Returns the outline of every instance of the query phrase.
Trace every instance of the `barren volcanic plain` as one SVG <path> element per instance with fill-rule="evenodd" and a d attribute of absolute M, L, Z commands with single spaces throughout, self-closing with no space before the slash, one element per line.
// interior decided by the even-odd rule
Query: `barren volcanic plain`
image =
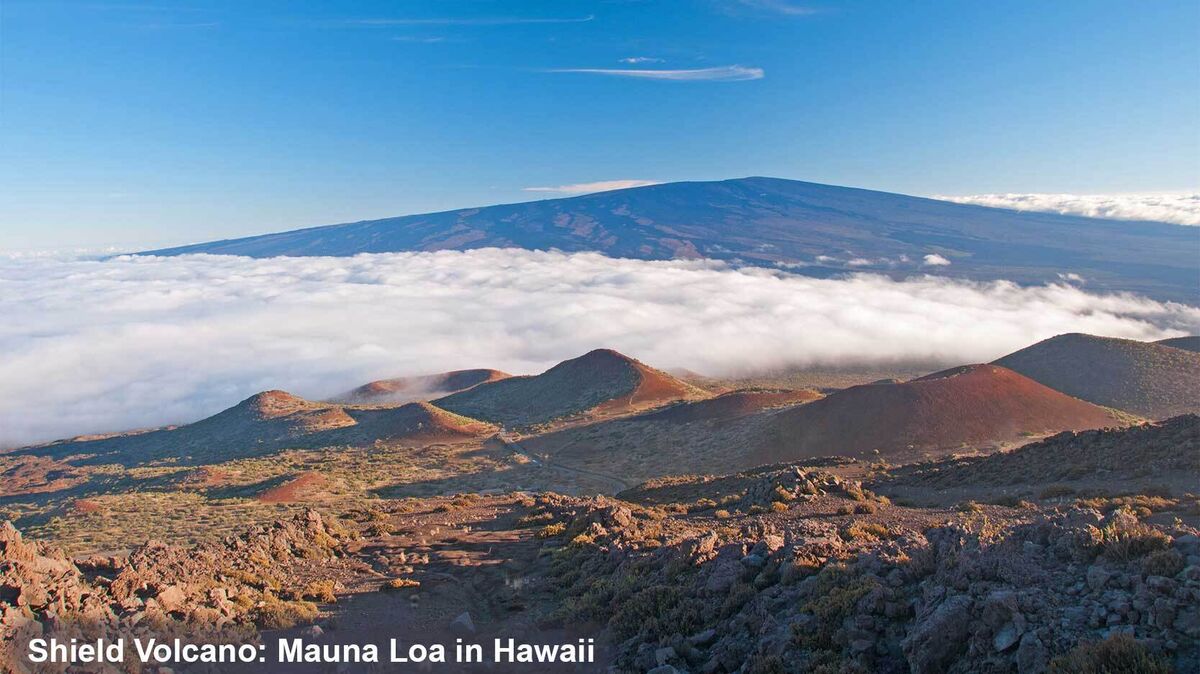
<path fill-rule="evenodd" d="M 514 376 L 488 369 L 379 380 L 330 401 L 306 400 L 282 391 L 266 391 L 190 425 L 59 441 L 0 454 L 0 509 L 12 524 L 0 531 L 1 634 L 11 650 L 42 629 L 85 637 L 96 630 L 252 639 L 266 629 L 331 644 L 360 640 L 386 623 L 424 635 L 598 640 L 597 662 L 569 671 L 740 672 L 986 672 L 1195 671 L 1200 665 L 1200 424 L 1194 352 L 1172 346 L 1065 334 L 986 365 L 967 365 L 914 377 L 905 372 L 848 387 L 764 387 L 688 373 L 673 375 L 612 350 L 598 349 L 532 376 Z M 1079 669 L 1099 657 L 1134 669 Z M 806 381 L 799 372 L 765 375 L 756 381 Z"/>

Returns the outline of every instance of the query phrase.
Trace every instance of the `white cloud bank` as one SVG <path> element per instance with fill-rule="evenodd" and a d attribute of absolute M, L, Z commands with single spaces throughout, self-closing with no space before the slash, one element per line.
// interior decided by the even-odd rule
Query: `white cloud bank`
<path fill-rule="evenodd" d="M 570 184 L 557 186 L 525 187 L 522 191 L 575 195 L 654 185 L 661 184 L 657 181 L 630 179 L 619 180 L 601 181 L 585 183 Z"/>
<path fill-rule="evenodd" d="M 486 249 L 464 252 L 363 255 L 349 258 L 125 257 L 104 261 L 39 257 L 0 259 L 0 445 L 191 421 L 216 412 L 262 390 L 280 388 L 309 397 L 330 396 L 372 379 L 469 367 L 495 367 L 518 373 L 534 372 L 597 347 L 611 347 L 663 368 L 685 367 L 704 372 L 758 366 L 923 360 L 959 363 L 987 361 L 1056 333 L 1074 331 L 1153 340 L 1197 331 L 1200 309 L 1128 296 L 1096 296 L 1068 284 L 1023 289 L 1006 282 L 979 284 L 925 276 L 902 282 L 875 275 L 819 280 L 766 269 L 731 269 L 716 261 L 618 261 L 598 255 Z"/>
<path fill-rule="evenodd" d="M 936 196 L 932 198 L 962 203 L 1027 211 L 1048 212 L 1120 220 L 1149 220 L 1183 225 L 1200 226 L 1200 193 L 1181 194 L 1132 194 L 1110 195 L 1038 194 L 990 194 L 963 196 Z"/>

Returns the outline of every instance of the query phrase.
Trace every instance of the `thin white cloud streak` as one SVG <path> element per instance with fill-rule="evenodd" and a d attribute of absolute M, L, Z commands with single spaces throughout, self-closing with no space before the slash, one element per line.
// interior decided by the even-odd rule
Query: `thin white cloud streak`
<path fill-rule="evenodd" d="M 764 79 L 765 72 L 762 68 L 734 65 L 708 68 L 690 69 L 617 69 L 591 68 L 571 68 L 551 69 L 547 72 L 562 73 L 589 74 L 641 79 L 677 81 L 746 81 Z"/>
<path fill-rule="evenodd" d="M 582 17 L 554 18 L 522 17 L 493 17 L 459 18 L 450 17 L 434 18 L 380 18 L 352 19 L 345 22 L 356 25 L 373 26 L 434 25 L 489 26 L 523 25 L 530 24 L 565 24 L 589 22 L 595 20 L 595 15 L 590 14 Z"/>
<path fill-rule="evenodd" d="M 665 59 L 650 57 L 634 56 L 636 57 L 628 57 L 620 59 L 619 62 L 634 65 L 648 63 L 663 63 Z"/>
<path fill-rule="evenodd" d="M 1120 220 L 1146 220 L 1193 226 L 1200 226 L 1200 193 L 1156 194 L 1079 195 L 1071 194 L 1023 194 L 1011 193 L 958 196 L 936 196 L 932 198 L 970 204 L 1026 211 L 1048 212 Z"/>
<path fill-rule="evenodd" d="M 1043 338 L 1071 330 L 1148 340 L 1195 332 L 1200 324 L 1200 309 L 1124 295 L 1096 296 L 1066 284 L 1024 289 L 1005 282 L 980 284 L 924 275 L 904 282 L 866 273 L 842 279 L 814 279 L 766 269 L 731 269 L 716 261 L 645 261 L 610 259 L 597 254 L 484 249 L 480 250 L 258 260 L 231 256 L 123 257 L 103 261 L 36 258 L 0 258 L 0 445 L 191 421 L 214 413 L 262 390 L 280 388 L 308 397 L 331 396 L 373 379 L 473 367 L 494 367 L 516 373 L 534 372 L 597 347 L 611 347 L 663 368 L 684 367 L 702 372 L 790 364 L 871 363 L 932 360 L 949 364 L 987 361 Z"/>
<path fill-rule="evenodd" d="M 763 10 L 789 16 L 805 16 L 818 13 L 817 9 L 810 7 L 796 4 L 782 0 L 735 0 L 740 6 L 758 10 Z"/>
<path fill-rule="evenodd" d="M 524 187 L 522 191 L 531 192 L 550 193 L 575 195 L 655 185 L 660 184 L 659 181 L 626 179 L 620 180 L 602 181 L 554 186 Z"/>

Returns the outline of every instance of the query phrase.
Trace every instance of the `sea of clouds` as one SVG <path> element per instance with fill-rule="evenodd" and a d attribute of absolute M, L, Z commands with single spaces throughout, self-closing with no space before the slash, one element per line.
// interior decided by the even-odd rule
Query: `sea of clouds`
<path fill-rule="evenodd" d="M 937 196 L 933 198 L 991 207 L 1030 211 L 1050 212 L 1062 214 L 1121 220 L 1146 220 L 1193 226 L 1200 226 L 1200 193 L 1099 195 L 1049 194 L 1019 194 L 1011 193 L 961 196 Z"/>
<path fill-rule="evenodd" d="M 1094 295 L 1070 284 L 1025 288 L 1004 282 L 981 284 L 925 275 L 902 282 L 867 273 L 840 279 L 815 279 L 767 269 L 734 269 L 714 261 L 643 261 L 610 259 L 600 255 L 489 249 L 474 251 L 364 255 L 349 258 L 121 257 L 104 260 L 46 255 L 0 258 L 0 446 L 197 420 L 263 390 L 277 388 L 314 398 L 332 396 L 372 379 L 472 367 L 492 367 L 529 374 L 597 347 L 611 347 L 663 368 L 684 367 L 707 373 L 768 366 L 933 361 L 950 364 L 987 361 L 1057 333 L 1072 331 L 1150 340 L 1198 331 L 1200 309 L 1125 295 Z"/>

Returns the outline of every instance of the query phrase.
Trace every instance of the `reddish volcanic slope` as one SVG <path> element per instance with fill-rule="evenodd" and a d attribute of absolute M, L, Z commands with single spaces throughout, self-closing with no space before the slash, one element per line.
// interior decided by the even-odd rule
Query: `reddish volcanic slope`
<path fill-rule="evenodd" d="M 306 501 L 310 499 L 327 485 L 328 481 L 324 475 L 316 471 L 307 471 L 285 481 L 258 494 L 257 498 L 260 502 L 275 503 Z"/>
<path fill-rule="evenodd" d="M 577 358 L 565 361 L 536 376 L 514 377 L 480 385 L 468 390 L 433 401 L 437 406 L 465 416 L 511 426 L 527 426 L 591 411 L 611 413 L 643 409 L 674 400 L 703 398 L 708 394 L 665 373 L 612 350 L 598 349 Z"/>
<path fill-rule="evenodd" d="M 468 389 L 482 383 L 492 382 L 511 377 L 508 373 L 492 369 L 466 369 L 429 375 L 378 380 L 359 387 L 337 398 L 339 402 L 370 404 L 368 403 L 407 402 L 430 399 L 451 394 Z"/>
<path fill-rule="evenodd" d="M 744 389 L 727 392 L 710 399 L 682 403 L 638 417 L 642 420 L 658 420 L 674 423 L 688 423 L 696 421 L 731 419 L 747 416 L 772 408 L 812 401 L 820 398 L 821 394 L 811 390 Z"/>
<path fill-rule="evenodd" d="M 1118 425 L 1120 420 L 1111 411 L 1062 394 L 1010 370 L 993 365 L 969 365 L 948 370 L 904 383 L 867 384 L 839 391 L 817 401 L 777 413 L 771 421 L 769 434 L 760 451 L 762 461 L 778 461 L 825 455 L 871 455 L 876 449 L 885 457 L 899 458 L 941 453 L 1018 439 L 1031 435 Z"/>

